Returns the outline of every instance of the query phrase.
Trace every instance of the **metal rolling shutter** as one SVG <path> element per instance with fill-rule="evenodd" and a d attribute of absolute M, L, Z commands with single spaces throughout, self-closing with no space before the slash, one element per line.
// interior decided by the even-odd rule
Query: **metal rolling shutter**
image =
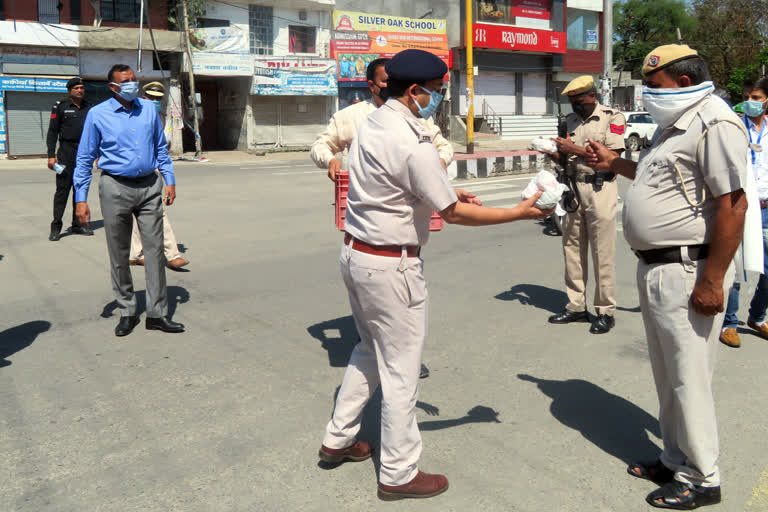
<path fill-rule="evenodd" d="M 292 97 L 284 97 L 285 101 L 281 104 L 281 142 L 285 145 L 299 145 L 312 144 L 316 137 L 326 128 L 327 122 L 326 106 L 328 97 L 306 96 L 294 96 Z"/>
<path fill-rule="evenodd" d="M 278 141 L 279 105 L 275 97 L 253 96 L 251 98 L 252 113 L 254 125 L 254 141 L 256 145 L 274 144 Z"/>
<path fill-rule="evenodd" d="M 8 152 L 10 156 L 33 155 L 47 155 L 46 139 L 52 106 L 58 101 L 64 98 L 64 94 L 58 93 L 6 92 L 6 116 L 8 147 Z"/>

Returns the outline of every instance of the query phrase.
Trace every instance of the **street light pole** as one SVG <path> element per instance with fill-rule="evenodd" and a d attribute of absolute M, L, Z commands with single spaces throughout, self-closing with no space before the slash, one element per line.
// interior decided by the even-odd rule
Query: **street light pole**
<path fill-rule="evenodd" d="M 465 18 L 466 32 L 465 36 L 466 56 L 466 79 L 468 107 L 466 125 L 466 150 L 468 154 L 474 154 L 474 109 L 473 50 L 473 31 L 472 0 L 466 0 L 465 7 Z"/>
<path fill-rule="evenodd" d="M 613 53 L 612 49 L 613 41 L 613 0 L 603 0 L 603 16 L 604 20 L 603 33 L 604 58 L 603 61 L 603 103 L 609 108 L 612 104 L 612 83 L 613 61 Z"/>
<path fill-rule="evenodd" d="M 196 94 L 192 55 L 189 34 L 189 28 L 187 12 L 187 0 L 180 0 L 182 7 L 185 45 L 188 59 L 188 71 L 189 83 L 193 112 L 193 121 L 195 141 L 195 158 L 200 157 L 201 151 L 201 141 Z"/>

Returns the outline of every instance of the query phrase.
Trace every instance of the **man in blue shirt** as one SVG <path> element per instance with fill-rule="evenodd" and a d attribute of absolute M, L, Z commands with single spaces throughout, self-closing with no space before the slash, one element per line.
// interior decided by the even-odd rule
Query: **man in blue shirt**
<path fill-rule="evenodd" d="M 168 332 L 183 332 L 184 326 L 168 318 L 167 291 L 163 248 L 162 203 L 172 204 L 176 198 L 173 166 L 168 154 L 163 128 L 155 107 L 150 101 L 138 98 L 139 89 L 136 76 L 129 66 L 117 63 L 109 71 L 108 78 L 113 97 L 92 108 L 87 115 L 78 151 L 74 179 L 76 214 L 81 224 L 86 226 L 91 217 L 87 199 L 94 161 L 97 157 L 100 171 L 99 194 L 110 259 L 112 284 L 121 312 L 121 318 L 115 330 L 116 336 L 126 336 L 139 322 L 129 263 L 129 253 L 134 215 L 139 226 L 144 249 L 147 295 L 147 311 L 146 328 Z M 157 167 L 160 171 L 167 187 L 163 198 L 163 181 L 154 171 Z"/>

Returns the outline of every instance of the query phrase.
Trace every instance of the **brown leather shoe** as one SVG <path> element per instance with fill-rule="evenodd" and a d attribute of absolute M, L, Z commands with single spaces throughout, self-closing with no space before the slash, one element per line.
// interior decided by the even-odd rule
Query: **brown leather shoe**
<path fill-rule="evenodd" d="M 719 337 L 720 342 L 730 347 L 737 348 L 741 347 L 741 342 L 736 328 L 725 328 L 724 330 L 723 328 Z"/>
<path fill-rule="evenodd" d="M 444 475 L 430 474 L 419 471 L 416 477 L 408 483 L 400 486 L 389 486 L 378 483 L 378 496 L 381 500 L 388 501 L 392 501 L 407 498 L 428 498 L 436 496 L 446 491 L 449 486 L 448 480 Z"/>
<path fill-rule="evenodd" d="M 143 266 L 144 264 L 144 258 L 142 257 L 138 259 L 133 259 L 129 260 L 129 265 L 139 266 Z"/>
<path fill-rule="evenodd" d="M 340 449 L 331 449 L 322 444 L 318 454 L 319 458 L 323 461 L 331 464 L 340 463 L 346 460 L 357 462 L 365 460 L 371 457 L 371 448 L 369 443 L 364 441 L 358 441 L 346 448 Z"/>
<path fill-rule="evenodd" d="M 758 335 L 768 340 L 768 322 L 764 322 L 758 325 L 758 324 L 751 320 L 748 320 L 747 324 L 751 328 L 757 331 Z"/>
<path fill-rule="evenodd" d="M 179 257 L 177 257 L 167 263 L 168 267 L 172 269 L 178 269 L 190 263 L 189 261 L 183 258 Z"/>

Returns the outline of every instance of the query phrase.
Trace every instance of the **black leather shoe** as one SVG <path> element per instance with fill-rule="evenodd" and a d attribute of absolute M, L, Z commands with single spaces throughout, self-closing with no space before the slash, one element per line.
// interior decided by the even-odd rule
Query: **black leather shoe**
<path fill-rule="evenodd" d="M 60 239 L 61 235 L 59 231 L 54 231 L 52 230 L 49 235 L 49 241 L 57 241 Z"/>
<path fill-rule="evenodd" d="M 420 369 L 420 373 L 419 378 L 422 379 L 429 377 L 430 373 L 429 369 L 423 364 L 422 364 Z"/>
<path fill-rule="evenodd" d="M 589 322 L 589 316 L 587 311 L 574 311 L 566 310 L 561 313 L 550 317 L 549 318 L 549 322 L 555 324 L 566 324 L 576 322 Z"/>
<path fill-rule="evenodd" d="M 71 233 L 73 234 L 77 234 L 87 236 L 92 236 L 94 235 L 93 231 L 86 227 L 80 226 L 74 226 L 74 224 L 71 228 Z"/>
<path fill-rule="evenodd" d="M 592 323 L 589 332 L 593 334 L 603 334 L 609 332 L 615 325 L 615 320 L 613 316 L 609 315 L 598 315 Z"/>
<path fill-rule="evenodd" d="M 115 335 L 119 337 L 125 336 L 131 333 L 135 327 L 140 321 L 138 316 L 121 316 L 120 320 L 118 324 L 115 329 Z"/>
<path fill-rule="evenodd" d="M 163 317 L 153 318 L 147 317 L 145 325 L 147 330 L 160 330 L 169 333 L 180 333 L 184 331 L 184 325 L 180 323 L 171 321 L 168 317 Z"/>

